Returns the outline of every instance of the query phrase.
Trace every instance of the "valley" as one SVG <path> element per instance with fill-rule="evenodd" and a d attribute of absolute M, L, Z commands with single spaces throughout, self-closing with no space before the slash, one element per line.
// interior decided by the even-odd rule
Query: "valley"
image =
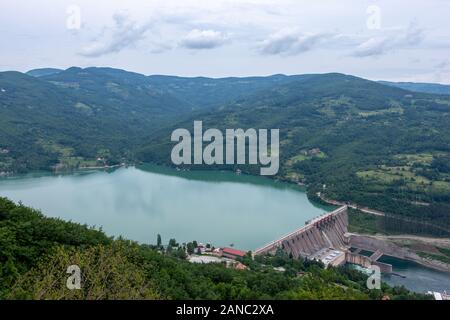
<path fill-rule="evenodd" d="M 199 272 L 196 268 L 184 265 L 184 250 L 166 251 L 161 259 L 153 255 L 161 249 L 152 245 L 154 239 L 162 233 L 172 243 L 178 238 L 183 244 L 199 237 L 221 246 L 234 245 L 249 251 L 299 227 L 333 205 L 349 205 L 350 231 L 410 249 L 423 264 L 437 268 L 437 263 L 448 264 L 448 249 L 443 239 L 450 235 L 450 95 L 412 91 L 339 73 L 219 79 L 144 75 L 111 68 L 72 68 L 65 70 L 50 69 L 0 73 L 0 195 L 43 211 L 49 217 L 45 229 L 69 219 L 87 225 L 102 226 L 108 234 L 137 242 L 125 245 L 141 253 L 133 257 L 120 250 L 122 238 L 116 240 L 96 239 L 75 241 L 74 251 L 82 243 L 94 246 L 79 252 L 80 256 L 96 254 L 96 250 L 113 250 L 112 259 L 132 259 L 123 265 L 136 270 L 133 274 L 160 284 L 145 294 L 150 297 L 191 298 L 206 297 L 190 290 L 203 284 L 190 282 L 184 289 L 167 283 L 167 277 L 178 277 L 181 269 Z M 171 160 L 171 151 L 178 141 L 170 138 L 174 130 L 181 128 L 193 133 L 195 121 L 202 121 L 202 133 L 212 128 L 225 132 L 229 129 L 279 129 L 279 173 L 270 179 L 259 177 L 260 166 L 252 161 L 232 161 L 207 166 L 193 157 L 175 165 Z M 361 286 L 365 279 L 345 267 L 331 270 L 318 268 L 277 253 L 274 257 L 240 261 L 253 269 L 247 273 L 251 277 L 266 271 L 268 263 L 291 270 L 282 276 L 270 273 L 269 280 L 317 284 L 325 297 L 380 298 L 379 293 L 366 292 Z M 29 256 L 25 266 L 18 259 L 17 244 L 11 234 L 18 232 L 28 233 L 21 223 L 11 230 L 11 214 L 3 212 L 3 242 L 8 263 L 2 271 L 16 285 L 13 291 L 3 286 L 3 294 L 19 297 L 26 279 L 25 269 L 35 272 L 42 267 Z M 300 291 L 298 286 L 282 286 L 267 296 L 262 289 L 252 296 L 245 287 L 240 295 L 227 295 L 221 291 L 223 283 L 205 278 L 219 286 L 207 291 L 211 298 L 267 297 L 314 298 L 312 291 Z M 411 266 L 401 270 L 411 278 L 424 273 L 433 280 L 433 289 L 440 290 L 442 275 L 432 270 Z M 136 267 L 133 259 L 142 259 L 150 263 L 158 262 L 158 276 L 149 278 L 148 269 Z M 388 283 L 405 285 L 419 292 L 426 290 L 426 283 L 417 284 L 386 278 Z M 407 291 L 385 289 L 393 297 L 416 297 Z M 341 279 L 327 285 L 323 283 L 324 272 Z M 68 253 L 63 250 L 58 253 L 46 252 L 45 256 L 55 255 L 62 262 Z M 312 274 L 310 280 L 297 277 L 300 269 Z M 177 272 L 167 275 L 167 265 L 177 265 Z M 5 212 L 15 206 L 4 199 Z M 55 236 L 52 243 L 65 243 L 52 231 Z M 202 272 L 214 272 L 215 266 L 205 267 Z M 192 138 L 185 148 L 195 147 Z M 32 294 L 34 289 L 24 287 L 27 294 Z M 341 291 L 341 285 L 355 289 Z M 37 241 L 44 241 L 40 232 Z"/>
<path fill-rule="evenodd" d="M 71 170 L 84 167 L 101 167 L 125 164 L 152 163 L 172 166 L 170 152 L 175 144 L 170 139 L 171 132 L 177 128 L 191 129 L 195 120 L 203 120 L 204 129 L 213 128 L 224 130 L 228 128 L 280 128 L 280 170 L 275 179 L 306 185 L 310 199 L 316 199 L 318 192 L 330 199 L 342 202 L 349 202 L 404 218 L 414 222 L 406 228 L 396 223 L 397 231 L 429 235 L 448 235 L 441 230 L 416 227 L 425 223 L 432 224 L 438 221 L 442 228 L 450 230 L 450 126 L 450 97 L 444 94 L 414 92 L 351 76 L 336 73 L 311 75 L 210 79 L 144 75 L 111 68 L 74 68 L 64 70 L 31 71 L 32 76 L 15 72 L 0 72 L 0 86 L 5 92 L 0 93 L 0 149 L 9 151 L 0 153 L 0 173 L 6 174 L 26 172 L 30 170 Z M 258 174 L 257 165 L 205 166 L 180 166 L 186 170 L 206 169 L 240 171 L 250 174 Z"/>

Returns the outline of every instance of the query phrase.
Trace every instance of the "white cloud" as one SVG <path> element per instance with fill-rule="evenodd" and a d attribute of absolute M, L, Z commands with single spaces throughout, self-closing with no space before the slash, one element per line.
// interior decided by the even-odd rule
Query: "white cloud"
<path fill-rule="evenodd" d="M 382 55 L 383 54 L 392 47 L 392 39 L 385 37 L 374 37 L 365 41 L 359 45 L 353 53 L 354 57 L 362 57 Z"/>
<path fill-rule="evenodd" d="M 73 0 L 39 0 L 24 2 L 13 0 L 1 0 L 0 27 L 2 38 L 0 69 L 25 71 L 32 68 L 52 66 L 64 68 L 74 65 L 82 66 L 100 65 L 123 68 L 148 74 L 163 74 L 221 76 L 311 73 L 336 71 L 377 79 L 405 79 L 419 73 L 431 78 L 435 73 L 441 77 L 443 82 L 450 82 L 448 67 L 435 72 L 437 63 L 447 59 L 450 46 L 450 23 L 448 17 L 450 0 L 410 0 L 406 6 L 402 1 L 377 0 L 376 4 L 382 9 L 381 30 L 367 29 L 367 6 L 373 2 L 357 0 L 325 0 L 319 1 L 297 0 L 145 0 L 99 0 L 94 2 L 87 0 L 76 0 L 81 9 L 82 28 L 75 33 L 66 29 L 66 7 L 73 4 Z M 420 27 L 407 25 L 416 18 L 420 20 Z M 111 17 L 118 12 L 124 13 L 128 16 Z M 193 50 L 202 51 L 202 54 L 191 55 Z M 370 57 L 377 57 L 376 65 Z M 216 48 L 213 50 L 198 50 L 205 48 Z M 420 57 L 420 62 L 410 62 Z M 189 58 L 189 64 L 184 63 Z"/>
<path fill-rule="evenodd" d="M 229 40 L 229 36 L 221 32 L 213 30 L 204 30 L 194 29 L 189 32 L 180 43 L 181 46 L 190 49 L 211 49 L 222 46 Z"/>
<path fill-rule="evenodd" d="M 140 41 L 144 39 L 146 32 L 153 26 L 150 24 L 138 25 L 135 21 L 131 21 L 124 15 L 116 14 L 113 16 L 114 24 L 113 28 L 105 28 L 100 37 L 94 42 L 83 48 L 79 55 L 87 57 L 98 57 L 112 53 L 117 53 L 125 49 L 136 45 Z"/>
<path fill-rule="evenodd" d="M 435 69 L 433 77 L 432 77 L 434 82 L 442 82 L 443 80 L 444 79 L 449 78 L 450 72 L 450 61 L 447 59 L 439 63 L 435 66 Z"/>
<path fill-rule="evenodd" d="M 399 49 L 409 48 L 417 46 L 423 41 L 425 37 L 423 29 L 419 28 L 415 22 L 411 22 L 407 29 L 399 30 L 392 30 L 386 35 L 373 37 L 366 40 L 357 46 L 352 55 L 356 57 L 360 57 L 379 56 L 393 51 Z"/>
<path fill-rule="evenodd" d="M 328 33 L 303 33 L 293 29 L 284 29 L 272 34 L 265 40 L 261 42 L 259 49 L 261 53 L 271 55 L 279 55 L 277 54 L 291 55 L 298 54 L 309 51 L 315 48 L 324 41 L 333 37 L 335 35 Z"/>

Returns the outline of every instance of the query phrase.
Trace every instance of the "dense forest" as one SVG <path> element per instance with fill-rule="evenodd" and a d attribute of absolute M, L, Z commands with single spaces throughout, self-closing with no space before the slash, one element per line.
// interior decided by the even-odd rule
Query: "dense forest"
<path fill-rule="evenodd" d="M 281 170 L 275 178 L 307 185 L 309 198 L 317 200 L 318 191 L 327 198 L 385 211 L 396 223 L 388 224 L 412 233 L 440 235 L 449 235 L 450 224 L 450 95 L 415 92 L 416 91 L 436 92 L 433 86 L 380 83 L 342 74 L 335 74 L 212 79 L 143 75 L 110 68 L 71 68 L 67 70 L 48 69 L 33 71 L 28 75 L 15 72 L 0 72 L 0 174 L 40 169 L 74 169 L 80 167 L 112 165 L 143 162 L 171 165 L 170 154 L 173 145 L 170 141 L 170 135 L 175 128 L 192 128 L 193 120 L 202 120 L 205 128 L 279 128 L 281 137 Z M 238 166 L 244 172 L 255 174 L 260 170 L 254 167 Z M 207 169 L 239 169 L 213 166 Z M 408 221 L 408 230 L 404 229 L 401 221 Z M 206 169 L 205 165 L 192 169 Z"/>
<path fill-rule="evenodd" d="M 450 115 L 450 97 L 411 92 L 358 78 L 339 74 L 329 74 L 306 77 L 242 99 L 201 117 L 204 127 L 224 128 L 279 128 L 281 137 L 281 170 L 277 179 L 307 184 L 310 198 L 317 199 L 318 191 L 327 198 L 356 204 L 380 210 L 389 214 L 400 215 L 410 222 L 409 232 L 424 234 L 448 235 L 450 230 Z M 171 164 L 167 161 L 172 145 L 167 138 L 171 132 L 164 129 L 152 136 L 152 140 L 137 152 L 138 159 L 165 164 Z M 172 126 L 191 129 L 196 116 Z M 239 166 L 244 172 L 257 173 L 257 168 Z M 422 228 L 424 223 L 437 225 L 441 229 L 432 228 Z"/>
<path fill-rule="evenodd" d="M 387 296 L 391 299 L 430 299 L 429 296 L 412 293 L 404 288 L 392 288 L 382 283 L 382 290 L 368 290 L 366 286 L 367 276 L 347 267 L 325 269 L 321 263 L 311 261 L 294 260 L 281 252 L 274 256 L 259 257 L 253 261 L 249 256 L 240 260 L 250 268 L 241 271 L 218 264 L 203 265 L 190 263 L 185 260 L 184 250 L 169 250 L 157 245 L 138 244 L 121 238 L 115 239 L 108 237 L 101 231 L 82 225 L 46 217 L 40 212 L 0 197 L 0 299 L 219 299 L 226 300 L 245 299 L 380 299 Z M 73 265 L 81 267 L 81 290 L 69 290 L 66 286 L 68 276 L 67 268 Z"/>
<path fill-rule="evenodd" d="M 400 88 L 411 91 L 418 92 L 438 94 L 446 94 L 446 95 L 450 94 L 450 85 L 439 84 L 429 83 L 424 83 L 402 82 L 397 82 L 379 81 L 380 83 L 391 86 Z"/>

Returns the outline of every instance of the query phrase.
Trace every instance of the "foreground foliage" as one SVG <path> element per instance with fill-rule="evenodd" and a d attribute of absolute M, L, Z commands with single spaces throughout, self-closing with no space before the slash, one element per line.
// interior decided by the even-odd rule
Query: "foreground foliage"
<path fill-rule="evenodd" d="M 0 197 L 0 298 L 5 299 L 379 299 L 387 295 L 393 299 L 426 299 L 426 296 L 412 293 L 403 288 L 390 288 L 383 284 L 382 290 L 366 290 L 367 276 L 348 268 L 325 268 L 318 262 L 294 260 L 280 252 L 275 257 L 258 257 L 253 261 L 247 256 L 241 261 L 250 268 L 244 271 L 239 271 L 220 264 L 202 265 L 192 264 L 184 260 L 177 250 L 171 251 L 162 251 L 159 246 L 142 245 L 126 240 L 109 238 L 100 230 L 96 230 L 78 224 L 45 217 L 39 212 L 21 205 L 17 205 L 6 199 Z M 66 286 L 68 276 L 67 268 L 72 265 L 80 266 L 82 274 L 80 290 L 68 290 Z"/>

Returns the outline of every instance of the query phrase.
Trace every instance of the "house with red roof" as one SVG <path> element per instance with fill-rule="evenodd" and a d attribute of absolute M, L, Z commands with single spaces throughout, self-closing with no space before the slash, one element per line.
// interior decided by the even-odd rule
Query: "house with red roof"
<path fill-rule="evenodd" d="M 230 248 L 223 248 L 221 253 L 222 257 L 223 257 L 231 259 L 241 258 L 245 256 L 247 254 L 244 252 L 236 249 Z"/>

